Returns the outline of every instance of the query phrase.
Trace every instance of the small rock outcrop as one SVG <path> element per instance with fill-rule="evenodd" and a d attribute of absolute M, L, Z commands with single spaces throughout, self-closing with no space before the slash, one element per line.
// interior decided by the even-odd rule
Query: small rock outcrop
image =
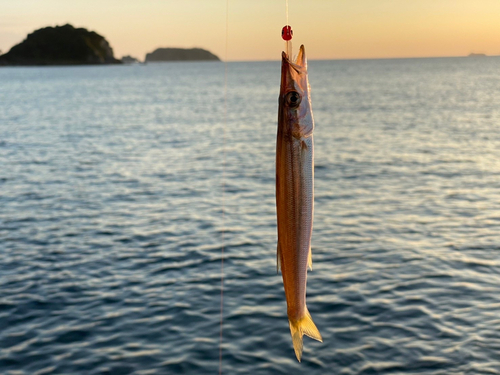
<path fill-rule="evenodd" d="M 145 61 L 148 62 L 171 61 L 221 61 L 217 56 L 206 50 L 199 48 L 186 49 L 178 48 L 159 48 L 151 53 L 147 53 Z"/>
<path fill-rule="evenodd" d="M 84 28 L 75 28 L 71 25 L 67 24 L 63 26 L 49 27 L 39 29 L 28 35 L 24 41 L 11 48 L 9 52 L 0 56 L 0 65 L 74 65 L 97 64 L 115 64 L 122 62 L 114 58 L 113 51 L 107 40 L 102 36 L 93 31 L 89 31 Z"/>
<path fill-rule="evenodd" d="M 129 55 L 127 55 L 122 57 L 121 62 L 125 64 L 133 64 L 141 62 L 136 58 Z"/>

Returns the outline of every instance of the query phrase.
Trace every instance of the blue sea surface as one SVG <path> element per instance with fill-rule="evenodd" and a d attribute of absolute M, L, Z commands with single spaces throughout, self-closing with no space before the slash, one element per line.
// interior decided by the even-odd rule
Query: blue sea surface
<path fill-rule="evenodd" d="M 0 374 L 9 375 L 78 374 L 218 374 L 222 245 L 224 249 L 222 368 L 224 374 L 328 374 L 351 375 L 392 374 L 500 374 L 500 57 L 468 58 L 330 61 L 310 61 L 309 66 L 315 124 L 315 217 L 312 243 L 313 267 L 308 280 L 308 308 L 325 342 L 304 339 L 303 363 L 297 363 L 292 347 L 281 275 L 276 273 L 275 148 L 280 62 L 236 62 L 227 64 L 227 116 L 224 103 L 224 63 L 165 63 L 119 66 L 0 68 Z"/>

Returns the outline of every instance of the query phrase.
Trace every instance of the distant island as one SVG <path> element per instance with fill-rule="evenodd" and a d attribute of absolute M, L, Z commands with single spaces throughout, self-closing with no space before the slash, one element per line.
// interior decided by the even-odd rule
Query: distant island
<path fill-rule="evenodd" d="M 47 27 L 36 30 L 27 36 L 25 40 L 14 46 L 5 54 L 0 54 L 0 66 L 29 66 L 52 65 L 75 65 L 137 63 L 137 59 L 131 56 L 125 56 L 120 60 L 114 57 L 113 50 L 107 40 L 96 32 L 81 28 L 76 28 L 69 24 L 61 26 Z M 146 55 L 145 62 L 174 61 L 221 61 L 217 56 L 206 50 L 199 48 L 186 49 L 180 48 L 159 48 Z"/>
<path fill-rule="evenodd" d="M 217 56 L 206 50 L 199 48 L 186 49 L 178 48 L 159 48 L 151 53 L 146 54 L 145 62 L 149 62 L 172 61 L 221 61 Z"/>
<path fill-rule="evenodd" d="M 0 65 L 77 65 L 100 64 L 119 64 L 122 62 L 113 56 L 113 50 L 107 40 L 102 36 L 93 31 L 89 31 L 84 28 L 75 28 L 69 24 L 61 26 L 41 28 L 28 35 L 24 41 L 11 48 L 9 52 L 0 56 Z"/>
<path fill-rule="evenodd" d="M 467 56 L 470 57 L 486 57 L 487 55 L 483 53 L 471 53 Z"/>

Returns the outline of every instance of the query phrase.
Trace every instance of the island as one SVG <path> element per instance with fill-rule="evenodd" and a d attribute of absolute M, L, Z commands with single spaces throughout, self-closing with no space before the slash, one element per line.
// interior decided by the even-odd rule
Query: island
<path fill-rule="evenodd" d="M 28 35 L 24 41 L 11 48 L 10 51 L 0 56 L 0 65 L 78 65 L 101 64 L 119 64 L 122 62 L 113 56 L 113 50 L 107 40 L 102 36 L 93 31 L 89 31 L 84 28 L 76 28 L 69 24 L 61 26 L 41 28 Z"/>
<path fill-rule="evenodd" d="M 486 57 L 487 55 L 483 53 L 471 53 L 467 56 L 470 57 Z"/>
<path fill-rule="evenodd" d="M 217 56 L 206 50 L 199 48 L 186 49 L 180 48 L 159 48 L 154 51 L 150 53 L 146 54 L 145 62 L 150 62 L 173 61 L 221 61 Z"/>

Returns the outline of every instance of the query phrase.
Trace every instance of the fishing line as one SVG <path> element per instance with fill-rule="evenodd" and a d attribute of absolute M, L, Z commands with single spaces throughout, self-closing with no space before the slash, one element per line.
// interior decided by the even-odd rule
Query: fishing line
<path fill-rule="evenodd" d="M 220 301 L 220 326 L 219 349 L 219 375 L 222 375 L 222 351 L 223 329 L 223 308 L 224 286 L 224 264 L 225 230 L 225 186 L 226 164 L 226 138 L 227 116 L 227 86 L 228 76 L 227 72 L 228 44 L 228 20 L 229 0 L 226 0 L 226 17 L 225 40 L 224 76 L 224 109 L 223 132 L 223 160 L 222 183 L 222 218 L 221 241 L 221 272 Z"/>
<path fill-rule="evenodd" d="M 291 40 L 293 33 L 290 26 L 289 25 L 289 19 L 288 14 L 289 16 L 288 7 L 288 0 L 285 0 L 286 5 L 285 3 L 286 22 L 285 26 L 282 31 L 282 36 L 285 41 L 285 51 L 287 55 L 291 60 L 292 57 L 292 45 Z"/>
<path fill-rule="evenodd" d="M 286 1 L 286 25 L 289 25 L 288 10 L 288 0 L 284 0 Z"/>

